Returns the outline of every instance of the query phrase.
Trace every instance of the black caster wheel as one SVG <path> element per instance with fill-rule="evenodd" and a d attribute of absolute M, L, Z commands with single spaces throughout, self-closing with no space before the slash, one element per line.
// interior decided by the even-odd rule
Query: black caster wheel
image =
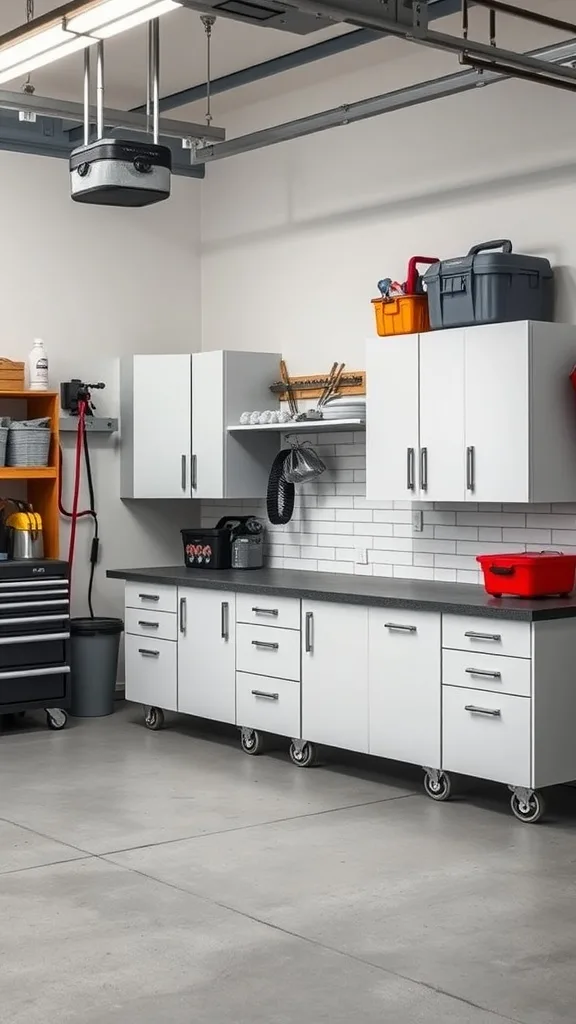
<path fill-rule="evenodd" d="M 449 800 L 451 796 L 451 781 L 449 776 L 442 771 L 426 772 L 424 779 L 424 790 L 427 796 L 438 802 L 443 802 Z"/>
<path fill-rule="evenodd" d="M 145 709 L 145 716 L 144 721 L 146 728 L 147 728 L 153 731 L 157 731 L 162 729 L 164 725 L 164 712 L 159 708 L 151 706 Z"/>
<path fill-rule="evenodd" d="M 265 751 L 266 745 L 266 736 L 261 732 L 248 728 L 242 728 L 241 733 L 241 746 L 243 751 L 247 754 L 253 756 L 259 756 Z"/>
<path fill-rule="evenodd" d="M 55 731 L 63 730 L 66 726 L 68 721 L 68 715 L 64 710 L 55 708 L 46 712 L 46 719 L 48 727 Z"/>
<path fill-rule="evenodd" d="M 511 810 L 515 817 L 520 821 L 528 824 L 538 822 L 542 817 L 545 811 L 545 804 L 544 799 L 541 793 L 537 791 L 532 792 L 520 793 L 513 792 L 511 798 Z"/>
<path fill-rule="evenodd" d="M 300 743 L 296 743 L 293 741 L 290 746 L 289 751 L 290 759 L 295 766 L 302 768 L 307 768 L 312 767 L 318 764 L 318 753 L 316 745 L 310 742 Z"/>

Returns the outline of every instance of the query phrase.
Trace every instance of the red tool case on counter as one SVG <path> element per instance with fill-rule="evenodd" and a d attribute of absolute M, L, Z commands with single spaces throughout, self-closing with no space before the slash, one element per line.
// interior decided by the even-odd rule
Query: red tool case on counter
<path fill-rule="evenodd" d="M 477 560 L 483 569 L 485 590 L 492 596 L 500 597 L 504 594 L 521 597 L 532 598 L 555 595 L 568 596 L 574 588 L 576 569 L 576 555 L 566 555 L 560 552 L 550 551 L 543 551 L 539 553 L 520 553 L 493 555 L 478 555 Z"/>

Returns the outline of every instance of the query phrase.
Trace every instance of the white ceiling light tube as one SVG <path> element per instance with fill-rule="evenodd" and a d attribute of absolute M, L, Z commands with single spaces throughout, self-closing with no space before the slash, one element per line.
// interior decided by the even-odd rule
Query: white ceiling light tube
<path fill-rule="evenodd" d="M 10 81 L 89 46 L 99 39 L 107 38 L 159 17 L 182 6 L 180 0 L 72 0 L 44 16 L 33 20 L 20 28 L 0 37 L 0 84 Z"/>

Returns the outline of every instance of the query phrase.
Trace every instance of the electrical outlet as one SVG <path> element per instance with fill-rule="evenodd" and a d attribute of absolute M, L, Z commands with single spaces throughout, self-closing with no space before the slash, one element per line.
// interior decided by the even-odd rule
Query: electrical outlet
<path fill-rule="evenodd" d="M 414 532 L 423 532 L 423 512 L 420 510 L 412 510 L 412 525 Z"/>
<path fill-rule="evenodd" d="M 356 548 L 356 556 L 355 558 L 356 564 L 363 565 L 368 565 L 368 553 L 367 549 L 361 548 Z"/>

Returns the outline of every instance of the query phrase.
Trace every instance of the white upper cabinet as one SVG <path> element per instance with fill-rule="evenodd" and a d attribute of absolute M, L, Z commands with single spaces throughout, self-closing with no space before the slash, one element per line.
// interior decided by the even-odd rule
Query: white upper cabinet
<path fill-rule="evenodd" d="M 137 355 L 124 358 L 121 363 L 121 498 L 190 498 L 192 401 L 191 388 L 191 354 L 178 355 Z"/>
<path fill-rule="evenodd" d="M 559 502 L 576 500 L 576 399 L 568 377 L 576 359 L 576 330 L 575 326 L 522 321 L 370 340 L 368 344 L 367 465 L 367 494 L 373 500 L 406 500 L 493 502 Z"/>

